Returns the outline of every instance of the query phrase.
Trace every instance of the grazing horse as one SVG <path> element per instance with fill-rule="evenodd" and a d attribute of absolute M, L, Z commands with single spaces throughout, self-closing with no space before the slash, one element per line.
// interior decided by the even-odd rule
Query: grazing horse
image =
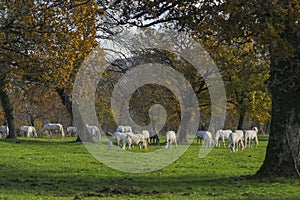
<path fill-rule="evenodd" d="M 141 133 L 147 141 L 149 145 L 150 143 L 150 134 L 148 130 L 142 130 L 142 133 Z"/>
<path fill-rule="evenodd" d="M 147 149 L 147 142 L 143 134 L 135 134 L 130 132 L 128 132 L 124 134 L 127 134 L 128 142 L 130 150 L 132 147 L 133 149 L 133 145 L 138 145 L 140 150 L 143 146 L 144 149 Z"/>
<path fill-rule="evenodd" d="M 97 126 L 89 125 L 86 124 L 87 129 L 88 133 L 91 137 L 96 137 L 99 141 L 101 138 L 101 134 L 100 130 Z"/>
<path fill-rule="evenodd" d="M 36 130 L 35 127 L 31 126 L 23 126 L 20 128 L 20 132 L 22 136 L 27 137 L 32 137 L 36 138 L 37 136 Z"/>
<path fill-rule="evenodd" d="M 250 149 L 251 147 L 251 141 L 254 140 L 255 140 L 256 148 L 258 144 L 258 136 L 257 138 L 258 129 L 257 127 L 253 127 L 253 129 L 251 130 L 246 130 L 245 133 L 245 139 L 244 144 L 245 142 L 245 149 L 248 143 L 249 147 Z"/>
<path fill-rule="evenodd" d="M 72 137 L 77 136 L 77 131 L 76 127 L 70 126 L 68 127 L 67 128 L 67 136 L 68 136 Z"/>
<path fill-rule="evenodd" d="M 200 139 L 200 143 L 202 146 L 202 138 L 204 141 L 204 143 L 207 148 L 210 148 L 213 142 L 212 139 L 212 134 L 208 131 L 197 131 L 196 135 L 197 137 L 197 143 L 198 143 Z"/>
<path fill-rule="evenodd" d="M 222 140 L 225 148 L 225 139 L 228 139 L 229 135 L 233 132 L 230 130 L 218 130 L 215 137 L 215 145 L 216 147 L 220 147 L 219 139 L 223 139 Z"/>
<path fill-rule="evenodd" d="M 230 134 L 228 140 L 229 140 L 230 148 L 232 152 L 238 151 L 238 149 L 240 146 L 242 150 L 244 149 L 243 138 L 244 138 L 244 134 L 242 130 L 235 130 L 234 132 Z"/>
<path fill-rule="evenodd" d="M 125 140 L 126 142 L 127 138 L 126 139 L 127 135 L 128 134 L 118 132 L 114 132 L 116 133 L 113 133 L 108 143 L 108 149 L 111 149 L 113 142 L 116 140 L 119 147 L 121 147 L 120 145 L 120 141 L 122 141 L 124 143 Z M 125 148 L 124 144 L 121 144 L 123 145 L 121 146 Z"/>
<path fill-rule="evenodd" d="M 177 147 L 176 133 L 173 131 L 168 131 L 166 134 L 166 144 L 165 148 L 170 148 L 171 150 L 172 146 L 172 143 L 175 143 L 175 147 Z"/>
<path fill-rule="evenodd" d="M 61 124 L 57 123 L 47 123 L 49 124 L 45 124 L 42 129 L 41 134 L 42 138 L 44 135 L 45 131 L 48 131 L 50 137 L 52 137 L 52 131 L 54 131 L 58 132 L 58 136 L 65 137 L 65 132 L 64 134 L 63 126 Z"/>
<path fill-rule="evenodd" d="M 158 135 L 158 133 L 156 131 L 152 130 L 150 130 L 149 132 L 150 138 L 149 136 L 150 143 L 154 144 L 155 142 L 156 145 L 160 145 L 160 141 Z"/>
<path fill-rule="evenodd" d="M 0 137 L 6 138 L 7 137 L 9 133 L 9 129 L 8 126 L 4 125 L 6 126 L 0 126 Z"/>
<path fill-rule="evenodd" d="M 116 128 L 116 132 L 122 132 L 120 133 L 131 132 L 132 134 L 132 130 L 131 126 L 119 126 Z"/>

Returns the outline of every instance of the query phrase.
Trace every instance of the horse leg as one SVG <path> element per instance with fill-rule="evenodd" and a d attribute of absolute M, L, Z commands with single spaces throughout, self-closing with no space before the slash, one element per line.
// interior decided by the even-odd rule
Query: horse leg
<path fill-rule="evenodd" d="M 235 152 L 235 144 L 232 140 L 232 143 L 230 145 L 231 152 Z"/>
<path fill-rule="evenodd" d="M 122 149 L 125 150 L 126 146 L 126 145 L 125 141 L 122 145 Z"/>
<path fill-rule="evenodd" d="M 258 143 L 258 137 L 256 135 L 255 139 L 256 147 L 257 149 Z"/>
<path fill-rule="evenodd" d="M 158 137 L 157 139 L 156 144 L 158 147 L 160 145 L 160 141 Z"/>
<path fill-rule="evenodd" d="M 159 143 L 159 139 L 157 134 L 155 137 L 155 141 L 156 141 L 155 143 L 158 147 Z"/>
<path fill-rule="evenodd" d="M 244 150 L 244 147 L 242 139 L 241 142 L 241 149 Z"/>

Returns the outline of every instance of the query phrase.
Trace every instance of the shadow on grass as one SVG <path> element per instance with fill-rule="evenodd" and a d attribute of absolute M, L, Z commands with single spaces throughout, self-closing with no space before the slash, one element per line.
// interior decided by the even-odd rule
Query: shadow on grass
<path fill-rule="evenodd" d="M 92 194 L 96 196 L 125 195 L 144 195 L 148 194 L 152 195 L 156 195 L 164 193 L 177 193 L 198 190 L 205 190 L 211 188 L 223 186 L 226 187 L 235 185 L 236 182 L 246 178 L 239 179 L 229 178 L 209 179 L 201 177 L 189 176 L 164 176 L 148 177 L 134 176 L 131 174 L 127 174 L 123 176 L 117 177 L 101 176 L 97 175 L 93 176 L 87 175 L 89 176 L 61 176 L 58 174 L 43 174 L 24 171 L 24 174 L 32 174 L 29 176 L 7 178 L 6 180 L 1 179 L 0 183 L 1 187 L 7 191 L 12 190 L 16 190 L 21 193 L 31 193 L 34 195 L 52 195 L 56 196 L 73 195 L 78 195 L 86 196 Z"/>
<path fill-rule="evenodd" d="M 268 142 L 269 139 L 269 135 L 265 134 L 258 134 L 258 139 L 259 141 L 263 141 Z"/>
<path fill-rule="evenodd" d="M 20 138 L 15 138 L 3 139 L 5 138 L 0 139 L 0 143 L 2 142 L 4 143 L 19 144 L 23 143 L 21 144 L 39 145 L 49 145 L 66 144 L 74 143 L 75 144 L 81 144 L 80 142 L 76 142 L 76 138 L 60 138 L 56 137 L 50 138 L 26 138 L 18 137 Z"/>
<path fill-rule="evenodd" d="M 20 177 L 6 176 L 6 179 L 1 178 L 0 182 L 1 190 L 10 193 L 26 193 L 35 196 L 49 196 L 60 197 L 64 196 L 77 198 L 75 197 L 109 197 L 122 196 L 126 197 L 134 195 L 141 196 L 159 196 L 164 195 L 177 196 L 200 196 L 206 198 L 224 198 L 224 196 L 239 198 L 260 199 L 280 198 L 288 199 L 283 192 L 279 190 L 274 194 L 264 193 L 265 189 L 259 187 L 272 187 L 271 184 L 275 182 L 283 183 L 287 185 L 292 183 L 289 180 L 283 179 L 272 180 L 259 178 L 253 176 L 233 177 L 216 178 L 212 177 L 208 177 L 198 174 L 166 176 L 162 175 L 158 172 L 147 173 L 142 175 L 138 174 L 129 174 L 125 173 L 115 176 L 104 175 L 100 173 L 96 173 L 85 175 L 78 173 L 77 175 L 57 172 L 58 173 L 44 173 L 41 171 L 23 171 L 24 176 Z M 12 169 L 7 172 L 13 174 L 16 169 Z M 300 186 L 299 180 L 292 180 L 297 182 Z"/>

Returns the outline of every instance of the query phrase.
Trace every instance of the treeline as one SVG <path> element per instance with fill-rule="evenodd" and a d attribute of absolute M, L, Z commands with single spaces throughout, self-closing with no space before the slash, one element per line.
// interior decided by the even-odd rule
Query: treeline
<path fill-rule="evenodd" d="M 79 68 L 84 59 L 97 44 L 99 39 L 105 40 L 118 31 L 115 27 L 125 25 L 128 17 L 124 12 L 125 21 L 121 22 L 113 16 L 114 10 L 124 4 L 104 5 L 91 1 L 66 2 L 62 1 L 53 2 L 49 1 L 40 2 L 25 1 L 12 1 L 8 2 L 1 2 L 0 8 L 1 12 L 1 56 L 0 96 L 2 105 L 1 118 L 2 124 L 7 123 L 10 130 L 9 137 L 16 137 L 16 127 L 23 125 L 34 125 L 38 127 L 47 122 L 59 122 L 67 126 L 73 124 L 72 109 L 72 88 Z M 199 37 L 199 43 L 204 46 L 214 60 L 222 75 L 226 87 L 227 99 L 227 115 L 225 128 L 244 128 L 255 125 L 260 127 L 261 132 L 267 132 L 270 118 L 271 101 L 266 82 L 269 78 L 269 52 L 264 50 L 262 46 L 256 43 L 251 37 L 244 39 L 240 37 L 230 40 L 221 40 L 213 34 L 208 34 L 205 38 Z M 99 121 L 105 130 L 111 130 L 116 126 L 110 108 L 110 99 L 113 86 L 123 74 L 141 62 L 159 62 L 170 66 L 182 74 L 191 84 L 198 98 L 201 117 L 199 124 L 199 129 L 207 129 L 210 119 L 210 101 L 208 88 L 202 76 L 188 63 L 167 52 L 146 52 L 136 54 L 125 62 L 117 59 L 107 70 L 106 79 L 99 82 L 97 93 L 96 107 Z M 135 92 L 130 103 L 133 119 L 139 124 L 144 125 L 149 123 L 149 108 L 154 104 L 161 104 L 167 109 L 168 119 L 165 125 L 167 129 L 177 129 L 180 121 L 180 107 L 176 98 L 170 91 L 160 85 L 146 85 Z M 196 30 L 182 30 L 194 35 Z M 200 32 L 211 31 L 209 25 Z M 186 16 L 193 22 L 193 16 Z"/>

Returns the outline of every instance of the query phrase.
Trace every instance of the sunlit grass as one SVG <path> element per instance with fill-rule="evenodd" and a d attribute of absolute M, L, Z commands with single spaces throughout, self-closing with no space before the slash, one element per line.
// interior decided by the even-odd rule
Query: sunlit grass
<path fill-rule="evenodd" d="M 241 152 L 231 153 L 229 148 L 215 148 L 203 159 L 198 158 L 199 144 L 193 143 L 189 148 L 179 159 L 167 167 L 157 171 L 140 174 L 134 174 L 122 172 L 111 169 L 100 163 L 87 151 L 83 145 L 73 142 L 76 138 L 54 139 L 44 138 L 32 139 L 22 138 L 15 140 L 0 140 L 0 199 L 96 199 L 100 198 L 107 199 L 117 198 L 124 199 L 297 199 L 299 194 L 300 181 L 293 179 L 256 179 L 251 177 L 260 167 L 264 159 L 267 140 L 267 136 L 260 136 L 260 143 L 257 148 L 247 149 Z M 147 152 L 164 147 L 149 146 Z M 136 148 L 132 151 L 140 151 Z"/>

